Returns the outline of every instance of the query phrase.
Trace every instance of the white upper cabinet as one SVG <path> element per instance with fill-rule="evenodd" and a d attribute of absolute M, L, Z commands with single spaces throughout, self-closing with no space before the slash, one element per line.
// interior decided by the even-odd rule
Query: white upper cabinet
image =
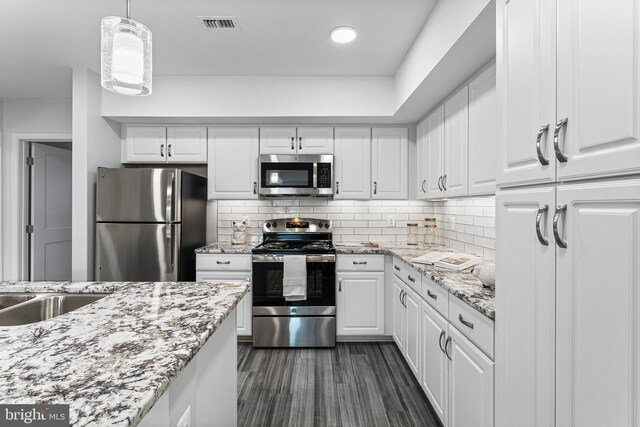
<path fill-rule="evenodd" d="M 469 84 L 469 108 L 468 113 L 469 117 L 468 142 L 468 194 L 472 195 L 489 194 L 494 194 L 497 165 L 496 157 L 497 153 L 498 121 L 497 112 L 496 75 L 496 66 L 492 64 L 475 77 Z"/>
<path fill-rule="evenodd" d="M 132 126 L 122 125 L 122 163 L 165 163 L 167 160 L 167 154 L 166 150 L 167 138 L 166 127 L 158 126 Z"/>
<path fill-rule="evenodd" d="M 553 148 L 553 134 L 556 115 L 555 79 L 556 23 L 556 0 L 499 0 L 497 8 L 497 86 L 499 101 L 498 167 L 497 176 L 498 185 L 513 185 L 517 184 L 551 182 L 555 180 L 556 167 Z"/>
<path fill-rule="evenodd" d="M 372 199 L 408 199 L 408 129 L 397 127 L 373 127 L 372 132 Z"/>
<path fill-rule="evenodd" d="M 428 127 L 427 118 L 417 125 L 416 131 L 417 149 L 417 199 L 426 199 L 428 196 L 427 190 L 428 176 Z"/>
<path fill-rule="evenodd" d="M 444 148 L 444 175 L 442 182 L 447 197 L 463 196 L 467 194 L 468 180 L 468 87 L 464 86 L 444 103 L 444 130 L 445 139 Z"/>
<path fill-rule="evenodd" d="M 334 154 L 334 129 L 331 127 L 297 127 L 297 154 Z"/>
<path fill-rule="evenodd" d="M 367 200 L 371 198 L 371 128 L 365 127 L 340 127 L 335 129 L 335 153 L 334 164 L 335 188 L 334 199 Z"/>
<path fill-rule="evenodd" d="M 296 128 L 295 127 L 260 127 L 260 154 L 297 154 Z"/>
<path fill-rule="evenodd" d="M 558 180 L 589 178 L 598 176 L 626 174 L 640 171 L 640 8 L 637 0 L 583 1 L 575 0 L 558 0 L 557 37 L 557 124 L 567 120 L 558 138 Z"/>
<path fill-rule="evenodd" d="M 496 312 L 500 314 L 495 325 L 496 337 L 496 427 L 554 427 L 555 385 L 554 369 L 555 361 L 555 261 L 556 247 L 553 240 L 552 225 L 555 204 L 555 187 L 530 188 L 498 191 L 496 198 L 497 234 L 496 247 L 496 257 L 499 267 L 496 271 Z"/>
<path fill-rule="evenodd" d="M 557 189 L 557 204 L 565 210 L 558 211 L 558 236 L 567 247 L 557 247 L 557 286 L 556 385 L 557 391 L 556 426 L 598 427 L 603 426 L 636 427 L 640 424 L 640 300 L 640 180 L 634 180 L 564 185 Z"/>
<path fill-rule="evenodd" d="M 444 189 L 442 186 L 442 180 L 444 176 L 444 106 L 440 106 L 429 115 L 426 120 L 427 133 L 426 138 L 426 147 L 427 181 L 425 185 L 428 198 L 437 198 L 444 197 Z"/>
<path fill-rule="evenodd" d="M 208 196 L 209 200 L 222 199 L 258 199 L 258 127 L 210 127 L 208 133 Z"/>
<path fill-rule="evenodd" d="M 202 164 L 207 162 L 207 127 L 190 127 L 184 126 L 182 127 L 167 127 L 167 161 L 175 163 L 198 163 Z"/>

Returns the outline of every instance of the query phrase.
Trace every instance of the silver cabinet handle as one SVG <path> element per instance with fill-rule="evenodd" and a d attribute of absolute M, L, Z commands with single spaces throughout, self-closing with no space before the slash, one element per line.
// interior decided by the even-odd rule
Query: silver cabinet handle
<path fill-rule="evenodd" d="M 377 182 L 374 182 L 374 194 L 377 194 Z"/>
<path fill-rule="evenodd" d="M 336 194 L 339 194 L 339 183 L 340 182 L 336 181 Z"/>
<path fill-rule="evenodd" d="M 253 182 L 253 194 L 257 194 L 257 182 Z"/>
<path fill-rule="evenodd" d="M 437 184 L 440 191 L 443 191 L 443 188 L 441 186 L 441 182 L 443 177 L 441 175 L 438 179 L 438 183 Z"/>
<path fill-rule="evenodd" d="M 410 275 L 407 276 L 407 277 L 410 281 L 415 283 L 415 278 Z"/>
<path fill-rule="evenodd" d="M 301 150 L 302 150 L 302 137 L 299 137 L 299 142 L 298 149 Z"/>
<path fill-rule="evenodd" d="M 431 298 L 435 300 L 437 300 L 437 295 L 433 293 L 429 290 L 427 290 L 427 295 Z"/>
<path fill-rule="evenodd" d="M 160 146 L 160 153 L 161 157 L 164 157 L 164 146 L 166 145 L 162 144 Z"/>
<path fill-rule="evenodd" d="M 445 331 L 443 330 L 440 335 L 439 338 L 439 346 L 442 352 L 445 353 L 444 346 L 443 348 L 442 340 L 445 335 Z"/>
<path fill-rule="evenodd" d="M 353 261 L 353 264 L 356 265 L 365 265 L 369 262 L 367 261 Z"/>
<path fill-rule="evenodd" d="M 542 152 L 541 143 L 542 136 L 549 130 L 549 124 L 546 124 L 540 128 L 537 135 L 536 144 L 537 156 L 539 161 L 541 165 L 545 166 L 549 165 L 549 161 L 544 156 Z"/>
<path fill-rule="evenodd" d="M 541 227 L 540 226 L 542 217 L 548 210 L 548 205 L 542 205 L 538 210 L 536 216 L 536 233 L 539 241 L 542 245 L 547 246 L 548 246 L 548 240 L 544 238 L 541 231 Z"/>
<path fill-rule="evenodd" d="M 568 117 L 559 121 L 556 125 L 554 133 L 554 147 L 557 160 L 562 163 L 567 163 L 568 159 L 565 155 L 560 149 L 558 140 L 559 138 L 559 134 L 561 130 L 568 122 Z"/>
<path fill-rule="evenodd" d="M 402 300 L 403 305 L 406 309 L 407 306 L 406 303 L 406 299 L 407 293 L 403 291 L 404 292 Z"/>
<path fill-rule="evenodd" d="M 401 269 L 399 266 L 395 265 L 394 264 L 394 268 L 396 271 L 400 271 Z"/>
<path fill-rule="evenodd" d="M 463 314 L 459 314 L 459 318 L 458 318 L 461 323 L 467 327 L 471 329 L 474 329 L 474 324 L 465 320 L 464 319 L 462 315 Z"/>
<path fill-rule="evenodd" d="M 399 294 L 399 300 L 402 305 L 403 305 L 402 300 L 403 295 L 404 291 L 402 289 L 401 292 Z"/>
<path fill-rule="evenodd" d="M 294 150 L 295 148 L 295 138 L 293 135 L 291 138 L 291 149 Z"/>
<path fill-rule="evenodd" d="M 426 181 L 426 179 L 422 181 L 421 188 L 424 194 L 425 193 L 426 193 L 425 187 Z"/>
<path fill-rule="evenodd" d="M 563 248 L 567 248 L 567 244 L 562 239 L 559 232 L 558 228 L 558 224 L 561 214 L 566 211 L 567 205 L 565 204 L 556 208 L 553 219 L 553 231 L 555 240 L 558 247 Z"/>
<path fill-rule="evenodd" d="M 444 191 L 447 191 L 447 179 L 448 175 L 446 173 L 443 177 L 443 181 L 441 182 L 444 184 L 442 184 Z"/>
<path fill-rule="evenodd" d="M 171 151 L 172 145 L 173 144 L 168 144 L 167 149 L 167 153 L 168 157 L 172 157 Z"/>
<path fill-rule="evenodd" d="M 339 277 L 338 282 L 339 286 L 338 291 L 341 292 L 342 290 L 342 279 L 340 278 Z"/>
<path fill-rule="evenodd" d="M 230 260 L 225 261 L 221 261 L 217 260 L 216 263 L 216 264 L 221 265 L 230 265 Z"/>
<path fill-rule="evenodd" d="M 451 356 L 449 355 L 448 348 L 449 343 L 453 340 L 452 339 L 449 335 L 446 340 L 444 346 L 445 354 L 450 361 L 452 360 Z"/>

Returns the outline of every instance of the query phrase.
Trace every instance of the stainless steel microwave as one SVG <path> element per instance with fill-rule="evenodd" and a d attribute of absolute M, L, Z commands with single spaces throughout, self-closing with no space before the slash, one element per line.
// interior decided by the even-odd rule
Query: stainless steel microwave
<path fill-rule="evenodd" d="M 264 196 L 274 197 L 283 196 L 333 196 L 333 155 L 259 155 L 259 195 Z"/>

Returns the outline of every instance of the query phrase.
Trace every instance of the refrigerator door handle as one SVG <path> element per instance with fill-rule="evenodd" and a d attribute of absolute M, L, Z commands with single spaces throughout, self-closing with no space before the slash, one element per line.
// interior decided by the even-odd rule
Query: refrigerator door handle
<path fill-rule="evenodd" d="M 165 245 L 165 255 L 167 266 L 166 273 L 173 273 L 174 269 L 174 247 L 173 228 L 173 224 L 166 224 Z"/>
<path fill-rule="evenodd" d="M 173 207 L 174 201 L 173 199 L 175 183 L 175 173 L 168 173 L 168 180 L 166 192 L 166 223 L 170 223 L 174 220 L 174 216 Z"/>

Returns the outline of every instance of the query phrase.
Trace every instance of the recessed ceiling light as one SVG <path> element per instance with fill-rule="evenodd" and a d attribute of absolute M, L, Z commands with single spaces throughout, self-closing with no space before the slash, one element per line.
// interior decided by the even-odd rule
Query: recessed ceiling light
<path fill-rule="evenodd" d="M 331 37 L 334 42 L 341 43 L 347 43 L 351 42 L 356 39 L 357 35 L 356 28 L 345 26 L 334 28 L 331 32 Z"/>

